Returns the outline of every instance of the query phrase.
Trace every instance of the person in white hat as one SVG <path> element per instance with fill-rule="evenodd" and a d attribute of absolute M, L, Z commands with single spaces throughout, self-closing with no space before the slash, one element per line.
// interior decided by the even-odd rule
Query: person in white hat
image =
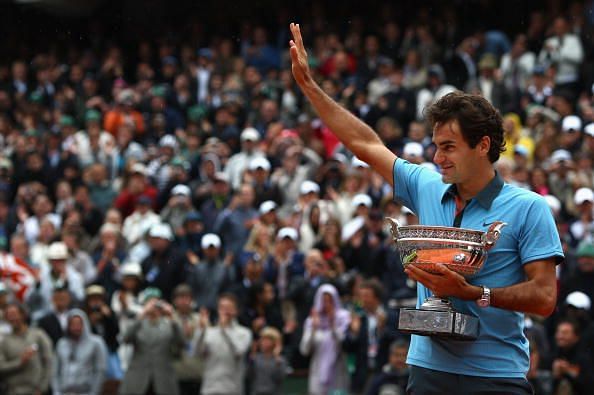
<path fill-rule="evenodd" d="M 269 200 L 277 202 L 282 202 L 282 195 L 278 186 L 270 181 L 271 168 L 271 164 L 265 157 L 257 157 L 252 160 L 249 165 L 249 170 L 251 178 L 251 183 L 255 192 L 255 204 L 257 208 L 262 203 Z"/>
<path fill-rule="evenodd" d="M 248 127 L 243 130 L 240 136 L 241 147 L 241 151 L 230 157 L 225 168 L 225 172 L 229 178 L 231 184 L 234 189 L 237 189 L 241 184 L 243 173 L 247 170 L 249 165 L 252 160 L 258 157 L 265 157 L 264 153 L 257 147 L 260 140 L 260 135 L 258 131 L 252 127 Z"/>
<path fill-rule="evenodd" d="M 265 264 L 264 271 L 264 276 L 266 280 L 276 286 L 280 298 L 284 298 L 289 286 L 292 277 L 301 275 L 305 272 L 304 261 L 304 255 L 297 249 L 299 238 L 298 232 L 295 228 L 289 227 L 282 227 L 277 233 L 275 243 L 272 250 L 275 252 Z"/>
<path fill-rule="evenodd" d="M 39 277 L 38 284 L 30 293 L 27 297 L 27 302 L 31 307 L 31 316 L 34 321 L 41 318 L 43 314 L 51 309 L 52 296 L 54 288 L 59 287 L 67 287 L 73 297 L 75 302 L 79 303 L 83 301 L 85 296 L 84 281 L 82 277 L 77 271 L 67 264 L 69 256 L 67 246 L 62 242 L 54 242 L 49 247 L 47 255 L 49 264 L 41 266 Z"/>
<path fill-rule="evenodd" d="M 353 216 L 355 217 L 362 216 L 363 218 L 367 218 L 372 207 L 372 200 L 370 196 L 366 194 L 361 193 L 354 196 L 352 200 L 351 204 L 354 210 Z"/>
<path fill-rule="evenodd" d="M 393 196 L 414 211 L 424 226 L 464 227 L 484 231 L 496 220 L 510 224 L 501 231 L 502 236 L 488 256 L 485 266 L 489 269 L 472 278 L 467 278 L 443 265 L 437 265 L 437 273 L 430 273 L 413 264 L 406 267 L 405 274 L 417 283 L 417 303 L 421 304 L 431 295 L 446 296 L 455 301 L 456 308 L 478 317 L 479 327 L 476 341 L 462 345 L 459 340 L 412 335 L 407 361 L 410 367 L 410 378 L 407 390 L 414 393 L 447 392 L 447 388 L 456 388 L 457 393 L 497 392 L 506 393 L 512 384 L 516 393 L 529 394 L 532 390 L 525 377 L 529 367 L 529 351 L 524 332 L 523 314 L 528 313 L 549 316 L 556 308 L 556 264 L 563 261 L 564 255 L 560 237 L 550 210 L 543 198 L 531 192 L 505 183 L 495 170 L 494 164 L 505 149 L 505 133 L 501 114 L 483 96 L 452 91 L 437 99 L 427 107 L 419 101 L 419 118 L 427 119 L 432 127 L 435 147 L 434 162 L 441 168 L 439 174 L 399 158 L 385 146 L 375 131 L 327 95 L 313 78 L 299 25 L 291 22 L 290 27 L 293 38 L 289 44 L 294 79 L 322 121 L 353 154 L 367 163 L 393 187 Z"/>
<path fill-rule="evenodd" d="M 591 188 L 583 187 L 578 189 L 577 189 L 574 195 L 574 202 L 578 216 L 577 220 L 570 224 L 569 232 L 576 244 L 584 240 L 592 240 L 592 236 L 591 232 L 594 227 L 594 213 L 593 209 L 594 205 L 594 193 Z"/>
<path fill-rule="evenodd" d="M 144 281 L 147 286 L 154 287 L 161 291 L 164 299 L 170 300 L 171 294 L 174 288 L 179 284 L 186 280 L 187 261 L 183 251 L 176 249 L 173 243 L 175 238 L 171 227 L 165 223 L 159 223 L 152 226 L 148 232 L 148 243 L 150 247 L 150 253 L 141 263 L 142 270 L 144 277 Z"/>
<path fill-rule="evenodd" d="M 160 212 L 161 221 L 169 224 L 173 229 L 175 234 L 182 234 L 184 222 L 187 215 L 194 210 L 192 203 L 192 192 L 189 186 L 183 184 L 179 184 L 171 188 L 170 197 L 166 206 Z"/>
<path fill-rule="evenodd" d="M 186 281 L 192 289 L 193 298 L 198 308 L 204 307 L 213 313 L 216 309 L 217 299 L 219 294 L 223 291 L 225 287 L 233 283 L 235 279 L 235 273 L 234 268 L 230 260 L 225 261 L 221 254 L 222 241 L 218 235 L 213 233 L 206 233 L 201 239 L 202 258 L 199 264 L 193 265 Z"/>
<path fill-rule="evenodd" d="M 161 222 L 160 216 L 153 211 L 153 207 L 154 201 L 149 195 L 143 195 L 138 198 L 134 212 L 123 221 L 122 234 L 131 248 L 136 244 L 141 241 L 148 229 L 153 225 Z"/>
<path fill-rule="evenodd" d="M 120 269 L 121 281 L 121 287 L 113 293 L 110 305 L 118 321 L 120 333 L 124 333 L 132 324 L 142 310 L 143 306 L 140 300 L 140 291 L 143 279 L 142 268 L 139 262 L 125 261 Z M 133 352 L 133 346 L 125 343 L 121 343 L 118 348 L 118 353 L 121 363 L 122 369 L 126 371 Z"/>
<path fill-rule="evenodd" d="M 582 138 L 582 121 L 578 116 L 574 115 L 569 115 L 564 117 L 562 121 L 562 126 L 561 128 L 562 132 L 559 138 L 559 145 L 563 148 L 575 153 L 581 148 Z"/>

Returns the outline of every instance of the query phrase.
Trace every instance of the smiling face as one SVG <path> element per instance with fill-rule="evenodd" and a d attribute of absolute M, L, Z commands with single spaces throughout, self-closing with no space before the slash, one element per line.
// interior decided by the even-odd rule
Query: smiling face
<path fill-rule="evenodd" d="M 464 184 L 473 180 L 476 176 L 478 166 L 487 166 L 491 167 L 488 157 L 490 142 L 488 137 L 484 136 L 474 148 L 471 148 L 462 135 L 458 122 L 454 120 L 443 124 L 437 124 L 434 130 L 433 137 L 433 141 L 436 147 L 434 161 L 441 169 L 443 183 L 458 184 Z"/>

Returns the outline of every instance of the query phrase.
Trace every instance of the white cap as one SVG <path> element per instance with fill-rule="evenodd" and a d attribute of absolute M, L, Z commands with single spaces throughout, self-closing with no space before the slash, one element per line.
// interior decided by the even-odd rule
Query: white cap
<path fill-rule="evenodd" d="M 565 117 L 564 116 L 562 123 L 562 131 L 567 132 L 571 131 L 575 131 L 580 132 L 581 130 L 582 124 L 581 120 L 578 116 L 574 115 L 570 115 Z"/>
<path fill-rule="evenodd" d="M 179 195 L 188 196 L 188 198 L 191 194 L 191 190 L 187 185 L 181 184 L 177 184 L 179 185 L 174 186 L 171 191 L 171 195 Z"/>
<path fill-rule="evenodd" d="M 259 213 L 262 215 L 266 214 L 276 209 L 277 208 L 277 204 L 273 201 L 271 200 L 267 200 L 260 204 L 259 209 Z"/>
<path fill-rule="evenodd" d="M 516 153 L 521 155 L 524 157 L 528 157 L 529 152 L 527 148 L 523 145 L 521 144 L 517 144 L 515 145 L 514 146 L 514 153 Z"/>
<path fill-rule="evenodd" d="M 424 162 L 420 164 L 420 166 L 428 169 L 435 172 L 438 172 L 438 169 L 436 165 L 432 162 Z"/>
<path fill-rule="evenodd" d="M 363 205 L 367 207 L 367 208 L 371 208 L 372 204 L 372 200 L 370 196 L 366 194 L 361 193 L 354 196 L 351 203 L 354 208 L 358 207 L 359 205 Z"/>
<path fill-rule="evenodd" d="M 318 193 L 320 192 L 320 188 L 318 184 L 314 182 L 309 180 L 304 180 L 306 181 L 303 181 L 300 187 L 300 194 L 303 195 L 310 193 Z"/>
<path fill-rule="evenodd" d="M 591 301 L 589 297 L 585 293 L 578 291 L 574 291 L 567 296 L 565 302 L 568 306 L 569 305 L 573 306 L 579 309 L 590 310 L 591 306 Z"/>
<path fill-rule="evenodd" d="M 590 123 L 584 127 L 584 133 L 592 137 L 594 137 L 594 123 Z"/>
<path fill-rule="evenodd" d="M 221 246 L 221 240 L 219 236 L 213 233 L 208 233 L 203 236 L 201 240 L 201 247 L 202 249 L 206 249 L 211 246 L 215 247 L 216 248 L 220 248 Z"/>
<path fill-rule="evenodd" d="M 260 139 L 260 134 L 255 128 L 249 127 L 243 130 L 240 136 L 240 140 L 243 141 L 259 141 Z"/>
<path fill-rule="evenodd" d="M 8 288 L 5 283 L 0 281 L 0 293 L 8 293 Z"/>
<path fill-rule="evenodd" d="M 178 144 L 177 141 L 176 137 L 172 135 L 164 135 L 159 141 L 159 146 L 164 147 L 169 147 L 175 149 L 176 149 Z"/>
<path fill-rule="evenodd" d="M 281 240 L 282 239 L 287 238 L 287 237 L 294 241 L 298 241 L 298 235 L 297 231 L 293 228 L 289 227 L 284 227 L 279 230 L 277 234 L 277 239 Z"/>
<path fill-rule="evenodd" d="M 65 243 L 61 242 L 54 242 L 48 247 L 47 258 L 49 260 L 64 260 L 68 259 L 68 249 Z"/>
<path fill-rule="evenodd" d="M 226 183 L 229 183 L 230 181 L 228 175 L 224 172 L 219 172 L 221 171 L 214 173 L 214 180 L 217 181 L 222 181 Z"/>
<path fill-rule="evenodd" d="M 147 174 L 147 169 L 145 165 L 143 163 L 137 162 L 138 163 L 134 163 L 131 167 L 131 170 L 132 174 L 138 173 L 146 176 Z"/>
<path fill-rule="evenodd" d="M 342 229 L 341 236 L 342 241 L 345 242 L 352 238 L 364 225 L 365 221 L 363 217 L 359 216 L 360 217 L 356 217 L 345 224 Z"/>
<path fill-rule="evenodd" d="M 420 143 L 416 142 L 409 142 L 407 143 L 406 143 L 403 149 L 403 156 L 405 156 L 422 157 L 424 153 L 424 149 L 422 145 Z"/>
<path fill-rule="evenodd" d="M 137 262 L 127 262 L 122 265 L 122 266 L 120 270 L 121 275 L 124 276 L 134 276 L 140 278 L 142 278 L 142 270 L 141 265 Z"/>
<path fill-rule="evenodd" d="M 574 201 L 576 205 L 580 205 L 587 201 L 592 202 L 594 203 L 594 193 L 591 188 L 582 187 L 584 188 L 580 188 L 575 192 L 574 197 Z"/>
<path fill-rule="evenodd" d="M 561 208 L 561 203 L 559 199 L 553 195 L 545 195 L 544 198 L 549 207 L 553 213 L 553 214 L 557 214 L 560 212 Z"/>
<path fill-rule="evenodd" d="M 270 171 L 271 167 L 271 165 L 269 161 L 264 157 L 257 157 L 253 159 L 252 159 L 250 163 L 249 164 L 249 170 L 252 171 L 256 170 L 259 168 L 261 168 L 266 171 Z"/>
<path fill-rule="evenodd" d="M 120 226 L 119 225 L 107 222 L 102 225 L 99 231 L 99 234 L 102 235 L 106 233 L 112 233 L 118 235 L 120 234 L 121 230 Z"/>
<path fill-rule="evenodd" d="M 174 239 L 173 233 L 170 226 L 168 224 L 164 223 L 159 223 L 152 225 L 149 231 L 148 236 L 151 237 L 165 239 L 171 241 Z"/>
<path fill-rule="evenodd" d="M 370 166 L 365 162 L 355 156 L 353 156 L 351 160 L 351 167 L 354 168 L 361 167 L 365 168 L 369 168 Z"/>
<path fill-rule="evenodd" d="M 570 152 L 566 150 L 562 149 L 558 149 L 553 152 L 551 156 L 551 160 L 554 164 L 555 163 L 562 161 L 568 161 L 572 160 L 572 157 Z"/>

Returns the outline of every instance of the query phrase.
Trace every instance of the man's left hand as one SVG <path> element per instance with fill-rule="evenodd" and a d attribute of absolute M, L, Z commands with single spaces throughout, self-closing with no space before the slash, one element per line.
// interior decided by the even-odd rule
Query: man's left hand
<path fill-rule="evenodd" d="M 444 265 L 440 264 L 436 264 L 435 269 L 437 273 L 430 273 L 413 265 L 408 265 L 404 272 L 412 279 L 419 282 L 432 291 L 435 296 L 442 297 L 452 296 L 465 300 L 475 300 L 480 298 L 482 291 L 479 287 L 469 284 L 463 276 L 449 269 Z"/>

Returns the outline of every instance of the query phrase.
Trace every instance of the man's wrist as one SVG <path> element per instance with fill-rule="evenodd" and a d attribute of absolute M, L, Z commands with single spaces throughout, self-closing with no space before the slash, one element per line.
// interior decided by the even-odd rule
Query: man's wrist
<path fill-rule="evenodd" d="M 462 299 L 472 301 L 477 300 L 481 298 L 483 293 L 483 288 L 480 286 L 470 285 L 465 295 Z"/>

